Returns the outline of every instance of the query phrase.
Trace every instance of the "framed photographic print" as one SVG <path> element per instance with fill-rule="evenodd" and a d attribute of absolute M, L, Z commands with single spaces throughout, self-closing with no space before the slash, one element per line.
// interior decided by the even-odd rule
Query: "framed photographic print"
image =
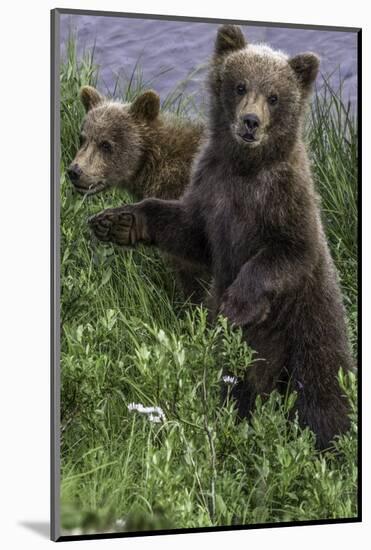
<path fill-rule="evenodd" d="M 361 485 L 359 401 L 361 374 L 357 358 L 360 354 L 359 254 L 361 29 L 57 9 L 52 12 L 52 539 L 63 540 L 361 521 Z"/>

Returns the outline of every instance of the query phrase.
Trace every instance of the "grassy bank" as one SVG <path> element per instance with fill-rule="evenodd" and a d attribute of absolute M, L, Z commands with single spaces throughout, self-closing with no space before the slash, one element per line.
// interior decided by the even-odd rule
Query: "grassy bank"
<path fill-rule="evenodd" d="M 71 41 L 66 62 L 61 68 L 62 167 L 61 172 L 61 241 L 62 393 L 61 397 L 62 525 L 65 532 L 81 532 L 175 528 L 350 517 L 356 515 L 357 450 L 356 445 L 356 378 L 352 376 L 340 379 L 353 407 L 352 431 L 336 440 L 332 449 L 321 455 L 315 451 L 313 434 L 286 420 L 295 400 L 295 394 L 283 398 L 274 393 L 266 403 L 259 402 L 251 422 L 237 423 L 232 403 L 220 408 L 221 369 L 226 364 L 237 373 L 251 362 L 252 353 L 242 341 L 239 331 L 231 331 L 222 319 L 213 329 L 207 325 L 205 311 L 182 303 L 175 287 L 172 274 L 157 252 L 142 248 L 128 252 L 91 243 L 86 221 L 92 213 L 130 200 L 123 190 L 115 190 L 87 198 L 77 197 L 66 178 L 65 169 L 76 152 L 83 110 L 78 98 L 81 85 L 96 83 L 97 72 L 90 54 L 79 64 Z M 308 118 L 307 132 L 312 154 L 316 183 L 322 196 L 326 226 L 331 248 L 341 277 L 353 345 L 356 337 L 356 164 L 356 124 L 339 97 L 328 84 L 326 94 L 319 90 Z M 121 98 L 130 99 L 146 85 L 138 67 L 128 79 L 117 83 Z M 172 93 L 163 107 L 176 110 L 180 116 L 192 110 L 192 101 L 181 93 Z M 166 421 L 157 422 L 148 415 L 128 408 L 132 402 L 148 407 L 161 407 Z"/>

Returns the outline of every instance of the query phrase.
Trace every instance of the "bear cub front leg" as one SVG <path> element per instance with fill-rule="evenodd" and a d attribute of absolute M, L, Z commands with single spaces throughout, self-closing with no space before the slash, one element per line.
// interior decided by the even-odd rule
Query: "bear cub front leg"
<path fill-rule="evenodd" d="M 132 246 L 141 241 L 148 241 L 148 236 L 145 227 L 145 222 L 144 217 L 135 205 L 125 205 L 117 208 L 107 209 L 89 219 L 89 224 L 94 234 L 100 241 L 113 243 L 122 246 Z"/>

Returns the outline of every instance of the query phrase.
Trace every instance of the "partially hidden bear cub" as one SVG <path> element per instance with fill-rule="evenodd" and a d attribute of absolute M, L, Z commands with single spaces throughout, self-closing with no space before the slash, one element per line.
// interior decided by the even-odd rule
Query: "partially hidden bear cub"
<path fill-rule="evenodd" d="M 258 394 L 266 395 L 276 388 L 284 392 L 289 388 L 297 391 L 296 405 L 300 423 L 311 428 L 316 434 L 318 447 L 326 448 L 334 436 L 347 430 L 349 423 L 347 403 L 337 380 L 338 369 L 348 370 L 351 365 L 344 310 L 337 276 L 321 223 L 319 200 L 314 189 L 307 153 L 302 137 L 304 115 L 319 65 L 318 57 L 311 52 L 289 57 L 264 45 L 247 45 L 240 28 L 230 25 L 219 28 L 209 75 L 210 105 L 208 136 L 194 167 L 191 183 L 180 200 L 167 201 L 150 198 L 136 204 L 104 211 L 90 220 L 91 228 L 99 239 L 125 245 L 143 242 L 208 268 L 214 279 L 213 292 L 214 315 L 223 314 L 235 325 L 242 326 L 247 343 L 257 352 L 257 359 L 233 389 L 240 417 L 248 416 Z"/>
<path fill-rule="evenodd" d="M 81 90 L 80 95 L 86 114 L 81 129 L 79 150 L 68 169 L 68 175 L 78 193 L 92 195 L 113 186 L 120 186 L 130 192 L 137 201 L 145 197 L 154 197 L 166 199 L 179 198 L 190 180 L 191 166 L 204 134 L 204 127 L 202 123 L 179 117 L 173 114 L 160 112 L 160 99 L 157 93 L 151 90 L 143 92 L 131 103 L 123 103 L 107 99 L 91 86 L 84 86 Z M 172 259 L 172 265 L 180 281 L 185 297 L 197 302 L 201 301 L 204 296 L 204 284 L 199 282 L 205 279 L 205 272 L 185 263 L 178 259 Z"/>

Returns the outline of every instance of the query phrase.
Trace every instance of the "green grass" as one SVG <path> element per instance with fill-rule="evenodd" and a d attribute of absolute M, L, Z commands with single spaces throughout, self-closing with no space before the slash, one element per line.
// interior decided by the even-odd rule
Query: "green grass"
<path fill-rule="evenodd" d="M 92 54 L 77 62 L 74 44 L 71 40 L 66 61 L 61 68 L 61 136 L 62 156 L 61 179 L 61 383 L 61 455 L 62 473 L 61 494 L 62 526 L 66 533 L 123 530 L 163 529 L 353 517 L 357 514 L 356 376 L 341 376 L 341 383 L 352 404 L 352 427 L 349 433 L 336 440 L 332 449 L 320 455 L 315 449 L 313 434 L 287 419 L 295 400 L 295 394 L 282 397 L 275 393 L 264 403 L 259 400 L 252 421 L 236 422 L 233 403 L 220 407 L 221 371 L 226 364 L 235 373 L 247 367 L 253 354 L 243 342 L 239 331 L 232 331 L 221 318 L 215 327 L 207 326 L 205 310 L 181 303 L 172 274 L 157 252 L 142 248 L 130 252 L 97 245 L 91 241 L 86 221 L 91 214 L 131 199 L 122 191 L 116 190 L 88 198 L 76 196 L 66 178 L 65 169 L 75 153 L 83 111 L 78 98 L 79 87 L 96 83 L 97 73 Z M 317 186 L 322 196 L 327 230 L 333 254 L 340 272 L 353 342 L 356 334 L 356 124 L 337 95 L 327 86 L 326 98 L 321 91 L 315 98 L 307 126 Z M 143 76 L 137 66 L 132 74 L 116 84 L 122 98 L 131 98 L 143 88 Z M 132 402 L 162 407 L 166 422 L 154 423 L 145 415 L 127 409 Z M 190 111 L 191 101 L 184 95 L 172 94 L 176 101 L 165 100 L 163 108 L 174 108 L 181 115 Z"/>
<path fill-rule="evenodd" d="M 333 89 L 330 78 L 325 78 L 321 91 L 317 89 L 307 125 L 308 140 L 313 162 L 313 171 L 317 188 L 321 196 L 324 220 L 333 257 L 337 266 L 342 286 L 345 304 L 349 315 L 352 344 L 356 345 L 357 280 L 357 192 L 358 188 L 357 135 L 357 122 L 355 112 L 351 105 L 345 103 L 342 99 L 342 84 L 337 90 Z"/>

